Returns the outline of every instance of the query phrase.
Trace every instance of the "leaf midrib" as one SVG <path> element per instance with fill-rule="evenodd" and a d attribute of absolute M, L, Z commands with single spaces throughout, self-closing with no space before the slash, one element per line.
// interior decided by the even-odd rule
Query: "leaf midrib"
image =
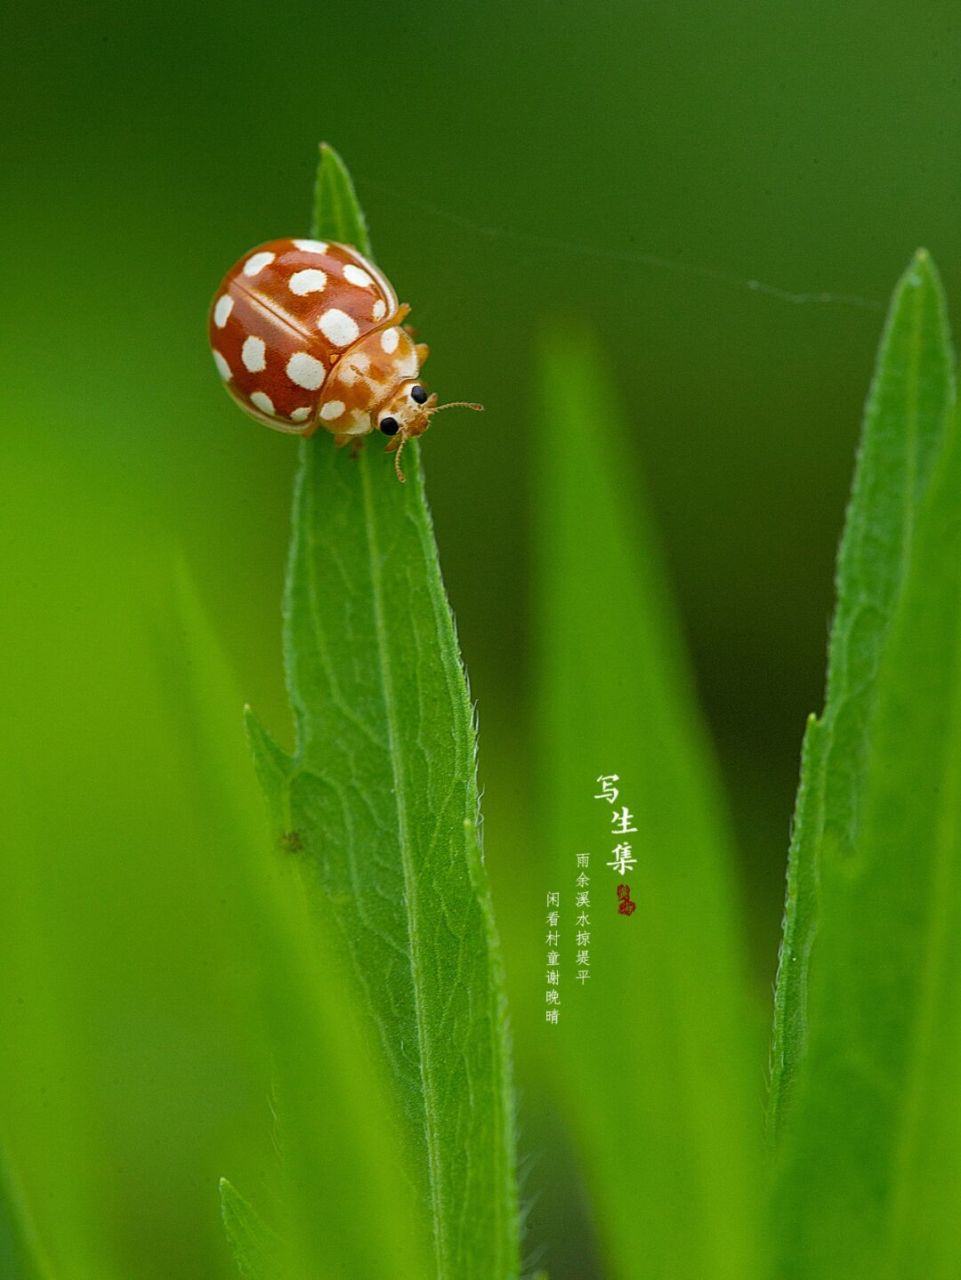
<path fill-rule="evenodd" d="M 440 1160 L 434 1116 L 435 1100 L 428 1055 L 426 1022 L 421 997 L 422 970 L 418 926 L 419 903 L 416 878 L 412 864 L 405 784 L 406 772 L 399 734 L 394 712 L 394 689 L 389 645 L 384 617 L 382 570 L 376 525 L 376 505 L 372 500 L 369 464 L 365 456 L 359 460 L 364 508 L 366 541 L 371 579 L 372 600 L 378 658 L 377 669 L 384 703 L 390 763 L 398 824 L 398 840 L 405 886 L 404 901 L 410 952 L 413 1001 L 418 1042 L 418 1061 L 424 1097 L 424 1124 L 436 1259 L 439 1277 L 446 1275 L 447 1240 L 446 1224 L 440 1190 Z"/>

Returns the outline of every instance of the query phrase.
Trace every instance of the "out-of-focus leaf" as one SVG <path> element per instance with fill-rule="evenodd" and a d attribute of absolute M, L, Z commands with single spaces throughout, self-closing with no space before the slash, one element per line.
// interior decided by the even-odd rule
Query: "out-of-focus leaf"
<path fill-rule="evenodd" d="M 279 1230 L 265 1228 L 231 1185 L 220 1181 L 224 1222 L 233 1224 L 232 1244 L 243 1244 L 243 1266 L 258 1267 L 267 1280 L 312 1280 L 319 1275 L 344 1275 L 369 1280 L 380 1277 L 386 1255 L 399 1278 L 426 1275 L 428 1254 L 401 1130 L 390 1121 L 390 1100 L 377 1062 L 365 1051 L 352 1007 L 353 997 L 306 916 L 297 868 L 299 852 L 290 841 L 272 848 L 264 838 L 262 809 L 233 766 L 238 733 L 236 686 L 189 579 L 183 572 L 178 579 L 180 630 L 193 682 L 193 714 L 198 786 L 236 832 L 231 891 L 249 923 L 245 949 L 257 987 L 254 996 L 262 1018 L 249 1029 L 252 1038 L 269 1046 L 272 1092 L 262 1103 L 272 1111 L 280 1160 L 272 1183 L 269 1218 Z M 369 1202 L 376 1203 L 376 1230 L 372 1224 Z"/>
<path fill-rule="evenodd" d="M 271 1273 L 271 1258 L 276 1252 L 276 1244 L 269 1229 L 254 1209 L 226 1178 L 221 1178 L 219 1185 L 223 1223 L 240 1273 L 244 1280 L 269 1280 Z"/>
<path fill-rule="evenodd" d="M 216 1208 L 215 1177 L 229 1156 L 247 1178 L 270 1147 L 269 1082 L 249 1002 L 245 915 L 229 869 L 252 847 L 262 859 L 262 842 L 241 845 L 223 804 L 211 802 L 210 754 L 196 751 L 196 718 L 183 693 L 188 674 L 184 638 L 173 617 L 168 531 L 162 540 L 148 519 L 123 525 L 108 486 L 91 512 L 89 476 L 78 477 L 77 459 L 31 458 L 25 449 L 16 471 L 5 473 L 0 575 L 16 599 L 17 623 L 3 633 L 3 669 L 21 674 L 4 683 L 2 716 L 17 726 L 17 748 L 0 759 L 0 832 L 4 888 L 0 898 L 0 1129 L 51 1276 L 91 1280 L 165 1280 L 185 1274 L 224 1280 L 235 1273 Z M 221 759 L 232 762 L 233 796 L 251 794 L 250 810 L 262 830 L 262 808 L 251 780 L 233 692 L 231 736 L 220 743 Z"/>
<path fill-rule="evenodd" d="M 28 1208 L 12 1174 L 7 1160 L 0 1150 L 0 1276 L 5 1280 L 52 1280 L 52 1274 L 42 1256 L 42 1252 Z"/>
<path fill-rule="evenodd" d="M 739 920 L 732 880 L 732 851 L 713 763 L 683 657 L 683 646 L 644 504 L 631 475 L 642 434 L 640 423 L 630 435 L 610 392 L 611 375 L 582 334 L 554 336 L 543 363 L 535 505 L 537 682 L 542 847 L 550 851 L 550 891 L 560 892 L 560 985 L 559 1023 L 542 1028 L 544 1061 L 555 1059 L 565 1118 L 575 1127 L 610 1277 L 743 1280 L 755 1274 L 761 1056 L 748 1017 Z M 590 853 L 588 925 L 579 926 L 577 853 Z M 635 863 L 620 874 L 608 864 L 620 843 L 629 843 Z M 629 884 L 634 914 L 619 914 L 618 884 Z M 617 775 L 615 804 L 602 799 L 602 775 Z M 628 808 L 630 833 L 615 833 L 622 807 Z M 591 976 L 581 984 L 576 975 L 587 966 Z"/>

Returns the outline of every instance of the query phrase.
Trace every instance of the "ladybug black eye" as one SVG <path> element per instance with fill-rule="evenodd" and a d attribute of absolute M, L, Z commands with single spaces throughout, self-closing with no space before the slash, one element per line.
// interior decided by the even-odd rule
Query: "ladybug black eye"
<path fill-rule="evenodd" d="M 399 424 L 396 418 L 392 416 L 386 416 L 379 421 L 379 430 L 384 434 L 388 436 L 392 436 L 396 434 L 399 429 Z"/>
<path fill-rule="evenodd" d="M 414 402 L 420 405 L 425 403 L 428 397 L 428 393 L 424 387 L 418 384 L 413 386 L 410 391 L 410 395 Z"/>

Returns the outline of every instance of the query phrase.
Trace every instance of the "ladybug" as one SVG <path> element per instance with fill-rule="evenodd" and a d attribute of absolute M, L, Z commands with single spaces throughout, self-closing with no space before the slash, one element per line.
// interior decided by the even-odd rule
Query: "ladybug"
<path fill-rule="evenodd" d="M 307 437 L 321 427 L 333 433 L 337 446 L 362 447 L 364 437 L 376 429 L 390 438 L 386 451 L 394 453 L 397 477 L 404 482 L 399 460 L 405 442 L 424 433 L 433 414 L 456 405 L 478 410 L 483 406 L 462 402 L 440 405 L 420 382 L 420 370 L 428 355 L 427 344 L 415 343 L 404 321 L 411 308 L 398 302 L 394 289 L 377 267 L 351 246 L 312 239 L 273 240 L 246 253 L 225 276 L 210 307 L 209 334 L 214 361 L 230 395 L 246 412 L 270 428 Z"/>

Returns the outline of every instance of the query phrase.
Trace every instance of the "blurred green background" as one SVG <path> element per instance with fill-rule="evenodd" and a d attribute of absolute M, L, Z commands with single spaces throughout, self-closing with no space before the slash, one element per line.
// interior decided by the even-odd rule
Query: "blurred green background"
<path fill-rule="evenodd" d="M 0 554 L 5 605 L 2 650 L 5 1032 L 3 1095 L 25 1179 L 51 1214 L 73 1202 L 78 1233 L 91 1213 L 116 1223 L 99 1275 L 139 1257 L 137 1276 L 230 1275 L 218 1228 L 215 1183 L 227 1164 L 255 1182 L 271 1145 L 261 1055 L 250 1029 L 243 905 L 226 894 L 234 837 L 199 784 L 190 727 L 190 659 L 176 608 L 177 565 L 185 564 L 233 671 L 237 740 L 224 748 L 257 805 L 240 738 L 241 699 L 290 742 L 280 659 L 279 605 L 295 445 L 241 416 L 222 392 L 205 344 L 205 308 L 224 270 L 253 243 L 306 231 L 317 140 L 328 138 L 348 161 L 369 219 L 376 254 L 433 350 L 426 379 L 445 398 L 480 398 L 487 414 L 442 419 L 423 447 L 441 558 L 480 715 L 487 855 L 505 950 L 518 1072 L 532 1252 L 548 1245 L 552 1277 L 590 1275 L 590 1228 L 567 1157 L 564 1116 L 541 1107 L 534 1037 L 543 984 L 535 918 L 549 859 L 532 816 L 527 627 L 533 354 L 547 323 L 588 325 L 609 351 L 636 445 L 617 465 L 642 476 L 660 529 L 738 833 L 759 1023 L 767 1018 L 781 908 L 783 868 L 804 715 L 820 707 L 833 560 L 873 358 L 891 286 L 919 243 L 931 249 L 952 299 L 961 296 L 961 27 L 954 5 L 701 3 L 580 5 L 542 0 L 526 5 L 105 4 L 18 10 L 5 17 L 3 267 Z"/>

